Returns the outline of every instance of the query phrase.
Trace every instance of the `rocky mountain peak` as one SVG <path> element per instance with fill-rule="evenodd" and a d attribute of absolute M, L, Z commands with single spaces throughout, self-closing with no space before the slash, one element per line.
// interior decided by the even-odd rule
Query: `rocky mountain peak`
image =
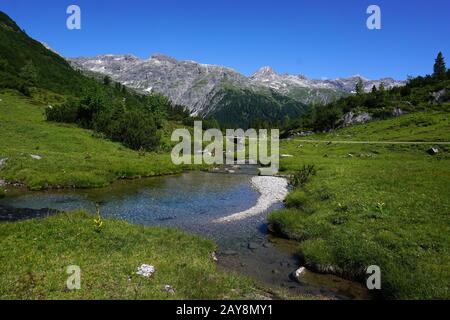
<path fill-rule="evenodd" d="M 268 66 L 263 66 L 258 70 L 251 76 L 253 78 L 264 77 L 273 76 L 271 75 L 276 75 L 276 73 L 273 69 L 272 67 Z"/>

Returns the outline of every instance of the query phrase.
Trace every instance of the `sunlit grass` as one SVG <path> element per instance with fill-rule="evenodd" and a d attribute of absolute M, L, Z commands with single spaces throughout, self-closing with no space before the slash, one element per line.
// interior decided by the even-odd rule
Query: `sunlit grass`
<path fill-rule="evenodd" d="M 362 280 L 365 267 L 374 264 L 380 266 L 382 271 L 382 293 L 385 298 L 449 298 L 450 256 L 450 146 L 439 146 L 439 153 L 433 157 L 426 152 L 432 145 L 399 145 L 351 144 L 300 142 L 294 139 L 282 143 L 280 152 L 295 155 L 291 158 L 282 158 L 281 166 L 285 173 L 294 172 L 305 165 L 314 164 L 318 173 L 301 189 L 296 189 L 288 197 L 285 204 L 290 208 L 272 213 L 269 218 L 275 229 L 288 237 L 300 240 L 299 249 L 305 256 L 307 262 L 335 266 L 343 270 L 344 276 Z M 346 137 L 358 140 L 399 140 L 410 141 L 420 138 L 425 141 L 450 141 L 445 119 L 448 119 L 449 113 L 429 114 L 422 113 L 340 130 L 332 134 L 320 136 L 324 140 L 337 140 Z M 413 120 L 429 124 L 426 131 Z M 398 127 L 392 124 L 408 123 Z"/>

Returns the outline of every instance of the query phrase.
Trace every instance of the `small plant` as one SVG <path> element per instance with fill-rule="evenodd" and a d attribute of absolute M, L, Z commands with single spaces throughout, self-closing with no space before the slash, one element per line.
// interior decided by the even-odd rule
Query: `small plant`
<path fill-rule="evenodd" d="M 293 176 L 291 176 L 290 183 L 295 187 L 303 186 L 310 180 L 311 176 L 316 175 L 316 172 L 315 165 L 304 165 L 299 171 L 295 172 Z"/>
<path fill-rule="evenodd" d="M 138 151 L 138 155 L 142 157 L 146 155 L 146 152 L 145 148 L 144 148 L 141 146 Z"/>
<path fill-rule="evenodd" d="M 347 212 L 349 211 L 349 207 L 346 205 L 344 205 L 339 202 L 338 205 L 338 207 L 334 210 L 337 212 Z"/>
<path fill-rule="evenodd" d="M 94 220 L 94 230 L 97 232 L 101 232 L 102 229 L 104 224 L 103 220 L 101 216 L 99 207 L 97 204 L 96 214 L 96 218 Z"/>
<path fill-rule="evenodd" d="M 384 214 L 384 210 L 383 208 L 385 207 L 385 203 L 383 202 L 378 202 L 376 205 L 376 209 L 378 210 L 380 214 Z"/>

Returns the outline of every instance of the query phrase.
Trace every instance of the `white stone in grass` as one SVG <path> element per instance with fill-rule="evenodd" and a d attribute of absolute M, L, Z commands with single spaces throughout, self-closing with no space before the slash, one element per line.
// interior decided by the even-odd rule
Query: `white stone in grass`
<path fill-rule="evenodd" d="M 7 162 L 8 158 L 4 158 L 0 159 L 0 169 L 2 169 L 6 164 L 6 160 Z"/>
<path fill-rule="evenodd" d="M 139 268 L 138 266 L 138 271 L 136 272 L 137 274 L 148 278 L 152 276 L 155 272 L 156 271 L 154 266 L 145 264 L 142 264 Z"/>
<path fill-rule="evenodd" d="M 170 285 L 166 285 L 165 284 L 164 289 L 167 293 L 173 294 L 175 293 L 175 289 Z"/>
<path fill-rule="evenodd" d="M 41 160 L 42 158 L 42 156 L 31 154 L 30 153 L 31 158 L 35 160 Z"/>
<path fill-rule="evenodd" d="M 302 267 L 298 268 L 298 269 L 294 271 L 294 278 L 298 281 L 300 282 L 301 281 L 301 277 L 303 273 L 304 274 L 306 270 L 305 267 Z"/>

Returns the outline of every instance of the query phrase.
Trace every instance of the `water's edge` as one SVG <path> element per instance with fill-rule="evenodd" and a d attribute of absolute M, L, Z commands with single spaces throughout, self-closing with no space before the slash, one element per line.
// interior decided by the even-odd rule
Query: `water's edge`
<path fill-rule="evenodd" d="M 174 227 L 192 233 L 198 234 L 214 240 L 218 245 L 219 249 L 217 253 L 219 267 L 227 271 L 231 271 L 248 276 L 268 287 L 275 288 L 293 296 L 297 295 L 336 299 L 369 299 L 368 291 L 359 284 L 330 275 L 322 275 L 307 271 L 302 277 L 300 283 L 292 277 L 292 273 L 298 268 L 301 261 L 296 242 L 278 238 L 270 234 L 267 229 L 266 218 L 270 211 L 282 207 L 280 203 L 274 205 L 264 213 L 241 220 L 219 224 L 212 222 L 216 219 L 248 209 L 257 202 L 259 195 L 251 186 L 249 181 L 255 172 L 243 170 L 236 174 L 229 174 L 198 172 L 189 172 L 174 176 L 155 177 L 138 180 L 119 181 L 106 188 L 83 190 L 51 190 L 30 192 L 23 189 L 10 189 L 6 198 L 0 200 L 0 221 L 22 218 L 43 217 L 47 214 L 47 210 L 41 208 L 52 208 L 51 214 L 59 210 L 68 211 L 81 208 L 94 213 L 96 203 L 100 204 L 102 214 L 106 217 L 120 218 L 133 223 Z"/>

